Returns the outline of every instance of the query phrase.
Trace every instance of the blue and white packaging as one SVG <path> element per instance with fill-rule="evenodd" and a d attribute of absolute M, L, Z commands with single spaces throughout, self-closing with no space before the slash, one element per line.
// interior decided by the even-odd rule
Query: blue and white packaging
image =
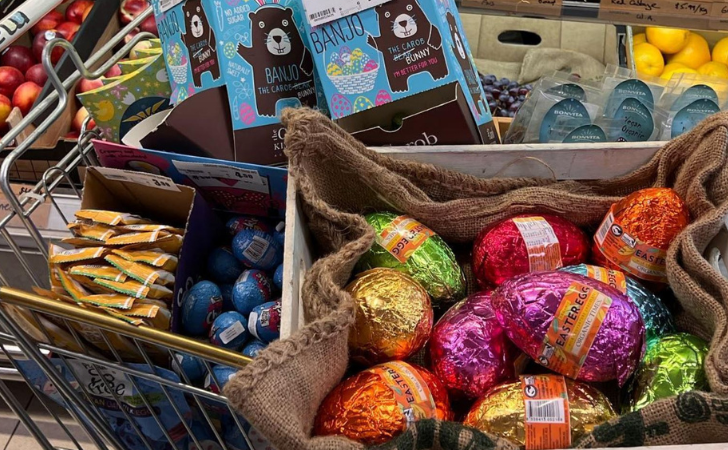
<path fill-rule="evenodd" d="M 232 249 L 234 256 L 246 266 L 256 269 L 265 270 L 271 270 L 281 263 L 283 258 L 283 254 L 282 247 L 270 234 L 256 230 L 244 229 L 235 235 L 232 242 Z"/>
<path fill-rule="evenodd" d="M 222 307 L 222 295 L 218 286 L 209 281 L 204 280 L 195 284 L 184 294 L 182 302 L 182 315 L 181 320 L 183 332 L 188 335 L 193 336 L 206 335 L 216 317 L 220 314 Z"/>
<path fill-rule="evenodd" d="M 208 257 L 207 268 L 208 273 L 217 283 L 224 284 L 233 283 L 239 277 L 243 270 L 243 267 L 238 259 L 235 257 L 230 249 L 226 247 L 218 247 L 213 250 Z"/>
<path fill-rule="evenodd" d="M 194 383 L 195 382 L 202 379 L 205 375 L 207 371 L 203 362 L 200 358 L 184 353 L 175 353 L 175 361 L 172 365 L 173 370 L 179 375 L 182 380 L 184 380 L 186 376 L 189 381 Z"/>
<path fill-rule="evenodd" d="M 278 291 L 282 290 L 283 280 L 283 263 L 276 268 L 276 269 L 273 276 L 273 282 L 275 286 L 280 290 Z"/>
<path fill-rule="evenodd" d="M 269 343 L 280 338 L 280 326 L 281 302 L 279 301 L 268 302 L 254 308 L 249 317 L 248 327 L 251 334 L 256 338 L 264 342 Z"/>
<path fill-rule="evenodd" d="M 261 351 L 267 347 L 267 344 L 258 339 L 254 339 L 245 346 L 241 352 L 245 356 L 251 358 L 255 358 L 258 354 Z"/>
<path fill-rule="evenodd" d="M 271 282 L 265 273 L 256 269 L 251 269 L 243 272 L 233 287 L 233 296 L 232 301 L 235 310 L 244 315 L 249 315 L 253 308 L 270 300 L 271 296 Z"/>
<path fill-rule="evenodd" d="M 232 237 L 234 236 L 239 232 L 245 229 L 253 229 L 269 233 L 272 231 L 270 226 L 261 219 L 250 216 L 238 216 L 230 219 L 226 222 L 226 228 Z"/>
<path fill-rule="evenodd" d="M 247 328 L 247 320 L 243 315 L 235 311 L 229 311 L 223 313 L 215 319 L 210 330 L 210 342 L 214 345 L 225 348 L 235 350 L 239 349 L 246 341 L 249 335 Z"/>

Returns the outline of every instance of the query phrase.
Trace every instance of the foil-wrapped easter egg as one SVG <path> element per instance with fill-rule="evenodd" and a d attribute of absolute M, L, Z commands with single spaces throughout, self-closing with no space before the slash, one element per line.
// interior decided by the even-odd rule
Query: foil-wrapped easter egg
<path fill-rule="evenodd" d="M 245 229 L 259 230 L 260 231 L 270 233 L 272 232 L 271 227 L 261 219 L 251 216 L 237 216 L 230 219 L 226 223 L 226 228 L 231 236 L 235 236 L 239 232 Z"/>
<path fill-rule="evenodd" d="M 704 365 L 704 361 L 709 348 L 708 343 L 701 338 L 685 333 L 677 333 L 660 337 L 647 351 L 644 358 L 637 370 L 630 389 L 629 410 L 636 411 L 657 400 L 670 397 L 692 390 L 709 390 Z"/>
<path fill-rule="evenodd" d="M 208 390 L 215 393 L 221 393 L 224 387 L 237 372 L 239 369 L 223 365 L 215 365 L 212 369 L 212 373 L 208 373 L 203 384 L 204 389 Z"/>
<path fill-rule="evenodd" d="M 233 301 L 233 289 L 235 287 L 231 284 L 220 284 L 219 287 L 221 294 L 223 302 L 222 307 L 222 311 L 230 311 L 235 309 Z"/>
<path fill-rule="evenodd" d="M 526 423 L 526 401 L 530 400 L 526 393 L 522 381 L 498 385 L 492 389 L 474 404 L 466 417 L 464 424 L 493 435 L 504 438 L 521 446 L 527 445 L 526 427 L 531 425 Z M 566 421 L 566 429 L 572 432 L 565 437 L 572 443 L 592 431 L 595 426 L 616 417 L 615 413 L 608 399 L 595 388 L 586 384 L 565 379 L 565 388 L 568 399 L 568 421 Z M 528 415 L 534 419 L 543 418 L 545 422 L 558 422 L 557 414 L 547 417 L 545 412 L 532 409 Z M 559 413 L 555 408 L 549 408 L 550 412 Z M 571 445 L 559 445 L 559 448 L 565 448 Z M 524 376 L 521 380 L 528 380 L 529 376 Z M 564 419 L 566 414 L 566 408 L 564 408 Z M 537 447 L 541 448 L 556 448 L 554 447 Z M 559 377 L 553 375 L 548 377 Z"/>
<path fill-rule="evenodd" d="M 446 390 L 432 374 L 423 368 L 400 361 L 391 361 L 368 369 L 344 380 L 328 394 L 320 406 L 314 422 L 314 435 L 340 435 L 368 445 L 383 443 L 402 433 L 412 422 L 423 419 L 452 420 L 452 415 Z"/>
<path fill-rule="evenodd" d="M 651 292 L 640 283 L 632 278 L 626 277 L 624 273 L 616 269 L 608 269 L 598 266 L 580 264 L 580 265 L 565 267 L 560 270 L 585 276 L 598 280 L 611 286 L 626 294 L 636 305 L 642 317 L 645 327 L 645 338 L 648 348 L 657 337 L 677 331 L 671 314 L 660 298 Z"/>
<path fill-rule="evenodd" d="M 268 302 L 253 308 L 248 319 L 248 327 L 251 334 L 256 338 L 264 342 L 269 343 L 280 338 L 281 306 L 281 300 L 276 301 Z"/>
<path fill-rule="evenodd" d="M 279 291 L 282 290 L 283 280 L 283 263 L 276 268 L 276 269 L 273 276 L 273 282 L 276 287 Z"/>
<path fill-rule="evenodd" d="M 690 216 L 687 206 L 674 190 L 667 188 L 648 188 L 633 193 L 613 204 L 594 237 L 594 259 L 597 264 L 607 267 L 619 269 L 634 277 L 650 282 L 667 283 L 665 264 L 667 251 L 672 240 L 689 224 Z"/>
<path fill-rule="evenodd" d="M 211 343 L 216 346 L 236 350 L 240 348 L 245 342 L 249 335 L 247 328 L 246 330 L 247 320 L 243 315 L 235 311 L 229 311 L 221 314 L 217 317 L 210 328 L 209 337 Z"/>
<path fill-rule="evenodd" d="M 357 263 L 357 270 L 362 271 L 378 267 L 393 268 L 409 275 L 425 288 L 435 305 L 441 302 L 452 302 L 462 299 L 465 294 L 465 279 L 452 251 L 442 238 L 424 225 L 411 217 L 388 212 L 366 214 L 367 223 L 375 229 L 376 241 Z"/>
<path fill-rule="evenodd" d="M 334 118 L 341 118 L 351 114 L 352 110 L 352 106 L 350 101 L 342 94 L 337 93 L 332 96 L 330 104 L 331 106 L 332 114 Z"/>
<path fill-rule="evenodd" d="M 271 286 L 271 281 L 263 271 L 253 269 L 244 271 L 233 286 L 232 297 L 232 302 L 235 310 L 244 315 L 249 315 L 253 308 L 270 300 L 272 291 Z"/>
<path fill-rule="evenodd" d="M 561 267 L 584 263 L 589 255 L 589 241 L 584 232 L 568 220 L 550 214 L 521 214 L 496 223 L 481 230 L 474 242 L 472 256 L 472 265 L 474 274 L 482 288 L 493 287 L 514 276 L 530 272 L 555 270 Z"/>
<path fill-rule="evenodd" d="M 268 233 L 257 230 L 249 229 L 244 229 L 237 233 L 232 240 L 232 249 L 234 256 L 246 266 L 254 269 L 267 270 L 273 269 L 281 263 L 283 259 L 283 253 L 282 248 L 278 242 Z"/>
<path fill-rule="evenodd" d="M 245 345 L 241 352 L 241 354 L 250 358 L 255 358 L 260 351 L 267 347 L 267 344 L 257 339 L 254 339 Z"/>
<path fill-rule="evenodd" d="M 391 96 L 388 91 L 384 90 L 380 90 L 377 94 L 375 100 L 375 102 L 376 106 L 380 106 L 388 103 L 392 101 Z"/>
<path fill-rule="evenodd" d="M 186 335 L 193 336 L 203 335 L 207 333 L 216 317 L 220 314 L 222 307 L 222 296 L 220 290 L 217 285 L 209 281 L 203 280 L 192 286 L 183 296 L 181 318 L 182 328 Z"/>
<path fill-rule="evenodd" d="M 234 282 L 240 275 L 243 271 L 243 266 L 232 253 L 231 249 L 224 247 L 218 247 L 212 251 L 208 257 L 207 266 L 207 273 L 218 283 L 226 284 Z"/>
<path fill-rule="evenodd" d="M 458 397 L 466 396 L 472 398 L 480 397 L 493 387 L 514 376 L 514 359 L 518 351 L 509 340 L 504 330 L 498 321 L 492 308 L 490 293 L 480 292 L 473 295 L 451 307 L 440 319 L 435 326 L 428 344 L 429 366 L 433 372 L 443 383 L 450 393 Z"/>
<path fill-rule="evenodd" d="M 524 274 L 513 278 L 500 285 L 492 294 L 492 304 L 499 321 L 514 344 L 541 365 L 573 379 L 594 382 L 617 380 L 621 387 L 634 371 L 642 356 L 644 345 L 644 325 L 636 305 L 617 289 L 593 279 L 572 273 L 555 271 Z"/>
<path fill-rule="evenodd" d="M 426 291 L 410 276 L 392 269 L 377 268 L 361 273 L 345 288 L 357 305 L 355 325 L 350 329 L 349 340 L 350 355 L 356 361 L 368 366 L 392 360 L 406 360 L 424 347 L 432 331 L 433 315 L 430 298 Z"/>
<path fill-rule="evenodd" d="M 175 361 L 172 365 L 173 370 L 180 376 L 180 379 L 186 382 L 194 382 L 202 379 L 206 372 L 205 366 L 203 362 L 200 358 L 193 356 L 189 354 L 180 352 L 181 353 L 175 353 Z"/>

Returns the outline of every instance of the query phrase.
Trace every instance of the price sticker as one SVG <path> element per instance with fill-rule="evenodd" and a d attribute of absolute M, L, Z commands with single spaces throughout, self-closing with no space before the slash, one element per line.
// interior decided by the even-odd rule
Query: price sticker
<path fill-rule="evenodd" d="M 376 6 L 389 2 L 390 0 L 358 0 L 354 1 L 350 0 L 303 0 L 303 4 L 306 17 L 311 26 L 322 25 Z"/>
<path fill-rule="evenodd" d="M 109 180 L 134 183 L 150 187 L 179 192 L 180 190 L 170 178 L 158 175 L 150 174 L 142 172 L 134 172 L 100 167 L 95 169 L 103 176 Z"/>
<path fill-rule="evenodd" d="M 180 161 L 172 161 L 178 171 L 189 178 L 192 182 L 201 187 L 230 187 L 243 189 L 267 194 L 269 190 L 267 178 L 261 177 L 258 171 L 234 166 L 218 164 L 186 162 Z"/>

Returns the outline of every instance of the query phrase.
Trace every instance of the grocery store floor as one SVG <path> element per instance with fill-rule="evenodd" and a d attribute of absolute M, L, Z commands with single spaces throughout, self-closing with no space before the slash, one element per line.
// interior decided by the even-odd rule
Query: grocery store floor
<path fill-rule="evenodd" d="M 67 449 L 77 449 L 75 445 L 33 394 L 25 383 L 19 382 L 6 382 L 9 389 L 14 393 L 20 404 L 24 406 L 44 434 L 56 448 Z M 0 400 L 0 450 L 37 450 L 41 448 L 35 439 L 18 420 L 6 404 Z M 58 407 L 55 410 L 69 431 L 78 441 L 83 450 L 96 449 L 86 434 L 62 408 Z"/>

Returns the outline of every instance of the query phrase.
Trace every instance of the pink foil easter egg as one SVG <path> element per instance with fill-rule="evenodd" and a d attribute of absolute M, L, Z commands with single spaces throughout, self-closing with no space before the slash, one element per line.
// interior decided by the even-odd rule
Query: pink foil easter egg
<path fill-rule="evenodd" d="M 385 90 L 380 90 L 377 94 L 375 100 L 375 105 L 378 106 L 388 103 L 392 101 L 390 94 Z"/>
<path fill-rule="evenodd" d="M 331 102 L 331 111 L 334 118 L 340 118 L 345 116 L 351 113 L 352 109 L 351 103 L 344 95 L 340 94 L 333 94 Z"/>

